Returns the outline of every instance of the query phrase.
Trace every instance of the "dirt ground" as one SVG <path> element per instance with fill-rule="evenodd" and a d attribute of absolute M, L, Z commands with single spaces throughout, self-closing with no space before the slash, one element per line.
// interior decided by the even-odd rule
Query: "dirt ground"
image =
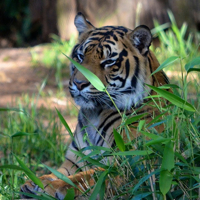
<path fill-rule="evenodd" d="M 0 49 L 0 109 L 8 106 L 15 106 L 16 100 L 26 93 L 30 95 L 34 94 L 37 95 L 43 81 L 49 75 L 48 84 L 45 86 L 44 91 L 52 90 L 51 91 L 55 92 L 57 88 L 52 70 L 41 66 L 37 67 L 33 66 L 31 59 L 31 54 L 29 48 L 10 48 L 6 49 Z M 49 106 L 55 109 L 55 107 L 63 109 L 66 108 L 66 104 L 70 105 L 73 101 L 70 97 L 68 90 L 68 86 L 67 84 L 63 87 L 69 98 L 63 99 L 59 99 L 55 97 L 44 98 L 40 98 L 36 106 Z M 65 116 L 68 120 L 70 126 L 70 122 L 74 128 L 76 121 L 75 117 Z M 69 80 L 65 80 L 66 84 Z"/>

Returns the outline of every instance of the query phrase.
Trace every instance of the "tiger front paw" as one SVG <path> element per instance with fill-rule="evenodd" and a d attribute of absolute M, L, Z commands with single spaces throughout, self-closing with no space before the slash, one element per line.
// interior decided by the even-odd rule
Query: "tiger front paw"
<path fill-rule="evenodd" d="M 26 183 L 21 186 L 21 192 L 23 193 L 27 193 L 36 195 L 40 195 L 41 193 L 45 193 L 53 197 L 54 197 L 59 200 L 63 200 L 67 192 L 67 188 L 68 189 L 72 187 L 63 181 L 59 179 L 55 180 L 41 179 L 44 186 L 44 190 L 42 189 L 37 185 L 31 181 L 29 180 L 25 182 Z M 32 198 L 27 195 L 23 194 L 22 193 L 21 198 Z"/>

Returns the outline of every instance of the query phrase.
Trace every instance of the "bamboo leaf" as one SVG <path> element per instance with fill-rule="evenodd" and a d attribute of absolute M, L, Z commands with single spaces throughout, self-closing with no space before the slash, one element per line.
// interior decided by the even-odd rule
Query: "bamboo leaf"
<path fill-rule="evenodd" d="M 99 78 L 94 74 L 83 66 L 79 64 L 79 63 L 75 61 L 71 58 L 64 54 L 73 64 L 88 80 L 97 90 L 104 92 L 106 89 L 105 87 Z"/>
<path fill-rule="evenodd" d="M 165 144 L 165 146 L 164 150 L 162 163 L 161 168 L 162 170 L 166 170 L 171 171 L 174 167 L 174 155 L 173 144 L 171 140 Z"/>
<path fill-rule="evenodd" d="M 65 200 L 74 200 L 75 196 L 75 193 L 74 188 L 71 188 L 67 190 L 67 193 L 64 199 Z"/>
<path fill-rule="evenodd" d="M 171 173 L 167 170 L 164 170 L 160 172 L 160 176 L 159 183 L 160 191 L 161 191 L 163 195 L 167 195 L 166 194 L 169 190 L 170 189 L 173 177 Z"/>
<path fill-rule="evenodd" d="M 195 57 L 197 58 L 192 59 L 190 62 L 185 65 L 185 69 L 187 72 L 188 73 L 192 71 L 199 71 L 200 69 L 198 68 L 194 68 L 194 66 L 199 65 L 200 65 L 200 57 Z"/>
<path fill-rule="evenodd" d="M 153 90 L 169 101 L 173 104 L 188 111 L 195 112 L 196 110 L 193 105 L 192 105 L 186 101 L 179 97 L 169 92 L 153 86 L 146 84 L 147 85 Z"/>
<path fill-rule="evenodd" d="M 117 152 L 112 154 L 112 155 L 125 156 L 132 155 L 136 156 L 141 155 L 139 156 L 148 155 L 154 152 L 151 150 L 134 150 L 136 151 L 133 150 L 131 151 Z"/>
<path fill-rule="evenodd" d="M 163 69 L 169 65 L 175 62 L 179 57 L 177 56 L 172 56 L 168 58 L 150 75 L 152 75 Z"/>
<path fill-rule="evenodd" d="M 164 143 L 172 139 L 170 138 L 165 138 L 159 137 L 159 138 L 152 140 L 144 144 L 144 146 L 149 146 L 153 144 Z"/>
<path fill-rule="evenodd" d="M 142 113 L 144 114 L 137 115 L 129 118 L 125 121 L 125 125 L 128 125 L 139 120 L 140 119 L 146 116 L 148 113 Z"/>
<path fill-rule="evenodd" d="M 98 195 L 100 190 L 101 190 L 102 186 L 104 186 L 104 184 L 103 184 L 105 180 L 107 175 L 108 175 L 108 171 L 107 170 L 105 171 L 102 173 L 101 173 L 100 177 L 99 177 L 94 189 L 94 190 L 89 199 L 90 200 L 96 200 L 97 196 Z"/>
<path fill-rule="evenodd" d="M 148 179 L 153 175 L 158 173 L 160 170 L 161 169 L 158 169 L 154 171 L 147 175 L 142 177 L 139 182 L 135 185 L 132 191 L 133 194 L 136 190 L 137 191 L 138 188 Z"/>
<path fill-rule="evenodd" d="M 120 151 L 125 151 L 125 145 L 123 140 L 120 134 L 114 129 L 113 130 L 114 137 L 117 147 L 118 147 Z"/>

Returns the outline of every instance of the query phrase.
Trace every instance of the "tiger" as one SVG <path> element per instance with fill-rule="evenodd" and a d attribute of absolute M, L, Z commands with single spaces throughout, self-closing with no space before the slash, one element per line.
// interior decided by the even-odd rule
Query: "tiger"
<path fill-rule="evenodd" d="M 71 54 L 71 58 L 89 70 L 98 77 L 106 88 L 111 97 L 109 97 L 107 93 L 97 90 L 83 74 L 77 69 L 73 63 L 70 64 L 70 71 L 69 90 L 71 95 L 75 102 L 80 108 L 78 115 L 78 122 L 75 130 L 73 139 L 70 143 L 67 151 L 65 155 L 65 161 L 57 171 L 68 177 L 80 190 L 75 187 L 75 193 L 78 200 L 80 196 L 80 191 L 86 189 L 84 180 L 87 180 L 89 185 L 95 184 L 92 178 L 96 170 L 104 170 L 96 168 L 86 168 L 84 162 L 79 162 L 80 158 L 76 156 L 75 152 L 90 146 L 99 146 L 113 149 L 116 145 L 114 137 L 113 130 L 118 128 L 122 122 L 122 118 L 121 114 L 124 113 L 128 116 L 132 113 L 134 109 L 140 108 L 139 113 L 148 113 L 144 120 L 152 120 L 153 115 L 158 115 L 158 110 L 154 107 L 147 104 L 147 96 L 156 94 L 147 84 L 157 87 L 163 85 L 168 84 L 168 79 L 166 75 L 162 70 L 152 75 L 153 72 L 159 67 L 159 63 L 152 51 L 149 49 L 152 42 L 152 35 L 149 28 L 145 25 L 141 25 L 132 30 L 122 26 L 105 26 L 98 28 L 94 27 L 85 17 L 82 13 L 78 13 L 75 18 L 74 23 L 78 32 L 78 42 L 74 47 Z M 30 180 L 26 181 L 21 187 L 21 192 L 24 193 L 38 194 L 38 192 L 44 192 L 60 200 L 64 199 L 68 189 L 72 187 L 71 185 L 58 178 L 52 173 L 40 177 L 45 189 L 43 190 Z M 137 137 L 137 129 L 131 129 L 130 134 L 132 138 Z M 126 135 L 122 133 L 124 141 L 127 141 Z M 83 152 L 87 155 L 92 151 L 88 150 Z M 86 133 L 89 139 L 84 139 Z M 23 193 L 21 197 L 26 197 Z M 137 126 L 138 122 L 133 125 Z"/>

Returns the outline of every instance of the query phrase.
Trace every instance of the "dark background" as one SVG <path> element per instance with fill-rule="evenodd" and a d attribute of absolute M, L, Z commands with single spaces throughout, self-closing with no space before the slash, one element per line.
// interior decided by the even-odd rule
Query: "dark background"
<path fill-rule="evenodd" d="M 160 24 L 169 22 L 167 11 L 169 9 L 172 11 L 179 27 L 181 26 L 183 22 L 187 22 L 190 31 L 200 31 L 200 0 L 28 0 L 5 0 L 0 2 L 0 47 L 16 47 L 33 46 L 42 43 L 51 42 L 50 34 L 53 33 L 58 35 L 64 39 L 69 40 L 72 34 L 77 34 L 74 25 L 74 18 L 77 12 L 79 11 L 83 12 L 88 19 L 96 26 L 109 25 L 121 25 L 132 28 L 139 24 L 145 24 L 152 28 L 154 19 L 158 20 Z"/>

